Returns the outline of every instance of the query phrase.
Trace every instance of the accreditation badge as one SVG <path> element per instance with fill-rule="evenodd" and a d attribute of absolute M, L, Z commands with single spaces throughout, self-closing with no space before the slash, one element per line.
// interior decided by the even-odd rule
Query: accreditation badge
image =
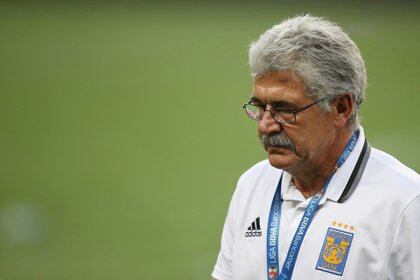
<path fill-rule="evenodd" d="M 278 275 L 278 267 L 273 265 L 269 267 L 269 278 L 272 279 L 276 279 Z"/>
<path fill-rule="evenodd" d="M 329 227 L 327 231 L 316 266 L 316 269 L 338 275 L 342 275 L 344 270 L 347 259 L 354 234 L 349 232 L 344 231 Z"/>

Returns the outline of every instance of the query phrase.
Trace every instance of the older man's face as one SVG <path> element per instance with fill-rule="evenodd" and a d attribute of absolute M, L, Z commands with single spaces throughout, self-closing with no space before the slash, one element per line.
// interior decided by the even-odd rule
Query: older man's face
<path fill-rule="evenodd" d="M 258 124 L 258 133 L 267 152 L 270 163 L 275 167 L 291 171 L 298 171 L 307 169 L 311 169 L 318 164 L 322 164 L 327 149 L 334 143 L 335 138 L 333 117 L 332 113 L 323 112 L 318 105 L 315 105 L 296 115 L 296 122 L 292 124 L 279 124 L 272 117 L 268 111 L 266 111 L 263 118 Z M 275 107 L 280 107 L 286 109 L 298 110 L 316 101 L 308 96 L 301 82 L 290 72 L 284 72 L 276 71 L 257 76 L 254 81 L 253 96 L 254 101 L 260 105 L 268 105 L 268 108 Z"/>

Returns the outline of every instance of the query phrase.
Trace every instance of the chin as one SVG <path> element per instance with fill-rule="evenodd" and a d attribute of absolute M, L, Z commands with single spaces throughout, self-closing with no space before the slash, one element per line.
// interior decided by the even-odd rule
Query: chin
<path fill-rule="evenodd" d="M 294 164 L 296 163 L 296 159 L 293 153 L 291 151 L 290 154 L 285 155 L 285 154 L 272 153 L 268 153 L 268 159 L 271 165 L 276 168 L 286 170 L 291 169 Z"/>

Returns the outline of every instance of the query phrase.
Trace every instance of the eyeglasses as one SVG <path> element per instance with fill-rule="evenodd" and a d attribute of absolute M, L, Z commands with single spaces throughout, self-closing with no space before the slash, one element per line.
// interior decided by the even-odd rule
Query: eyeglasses
<path fill-rule="evenodd" d="M 297 110 L 293 109 L 278 107 L 271 107 L 270 109 L 266 109 L 266 105 L 257 105 L 252 103 L 252 99 L 242 106 L 245 110 L 248 117 L 259 122 L 263 118 L 265 111 L 269 111 L 272 117 L 277 123 L 284 124 L 292 124 L 296 122 L 296 114 L 300 113 L 314 105 L 328 98 L 323 98 L 316 101 L 302 108 Z"/>

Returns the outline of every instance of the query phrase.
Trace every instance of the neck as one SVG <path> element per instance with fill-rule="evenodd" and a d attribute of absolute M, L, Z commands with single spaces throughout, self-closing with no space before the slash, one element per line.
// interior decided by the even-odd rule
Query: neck
<path fill-rule="evenodd" d="M 315 161 L 306 164 L 297 170 L 291 171 L 293 182 L 298 190 L 303 194 L 305 198 L 311 197 L 316 194 L 322 191 L 323 188 L 326 181 L 330 175 L 335 170 L 337 161 L 343 152 L 351 136 L 351 132 L 345 131 L 336 135 L 335 139 L 331 143 L 318 157 Z"/>

